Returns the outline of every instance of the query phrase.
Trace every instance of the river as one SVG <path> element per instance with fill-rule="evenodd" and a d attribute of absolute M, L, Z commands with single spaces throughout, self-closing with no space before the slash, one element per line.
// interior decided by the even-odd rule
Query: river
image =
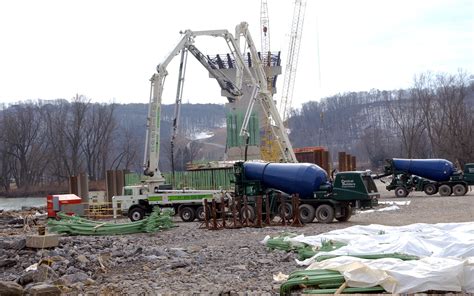
<path fill-rule="evenodd" d="M 28 207 L 46 207 L 46 198 L 44 197 L 24 197 L 10 198 L 0 197 L 0 210 L 20 210 L 23 206 Z"/>

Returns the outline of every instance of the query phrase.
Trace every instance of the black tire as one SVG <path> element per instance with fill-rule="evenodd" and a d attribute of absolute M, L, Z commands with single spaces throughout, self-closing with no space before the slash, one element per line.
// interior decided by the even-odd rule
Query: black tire
<path fill-rule="evenodd" d="M 181 207 L 179 211 L 180 218 L 185 222 L 191 222 L 195 220 L 196 214 L 193 208 L 189 207 Z"/>
<path fill-rule="evenodd" d="M 457 184 L 453 186 L 452 190 L 454 194 L 454 195 L 458 196 L 462 196 L 466 194 L 467 192 L 467 188 L 462 184 Z"/>
<path fill-rule="evenodd" d="M 440 195 L 443 196 L 450 196 L 452 192 L 452 190 L 450 186 L 446 184 L 442 185 L 441 185 L 438 190 Z"/>
<path fill-rule="evenodd" d="M 342 222 L 348 222 L 352 215 L 352 207 L 349 205 L 345 205 L 347 206 L 342 207 L 343 212 L 344 212 L 343 216 L 336 218 L 337 221 Z"/>
<path fill-rule="evenodd" d="M 255 210 L 253 206 L 247 205 L 245 206 L 243 206 L 240 211 L 240 216 L 242 220 L 243 221 L 245 221 L 248 217 L 248 220 L 252 222 L 255 220 L 256 216 Z"/>
<path fill-rule="evenodd" d="M 395 189 L 395 193 L 396 197 L 403 198 L 408 196 L 408 190 L 404 187 L 400 186 Z"/>
<path fill-rule="evenodd" d="M 138 206 L 135 206 L 137 207 L 133 207 L 130 211 L 129 209 L 128 215 L 129 219 L 133 222 L 138 221 L 144 219 L 145 215 L 145 210 L 142 208 Z"/>
<path fill-rule="evenodd" d="M 292 204 L 287 202 L 282 205 L 281 203 L 278 207 L 278 212 L 281 218 L 284 214 L 286 220 L 289 220 L 293 218 L 293 211 Z"/>
<path fill-rule="evenodd" d="M 330 205 L 326 204 L 322 204 L 317 207 L 315 215 L 318 222 L 323 223 L 330 223 L 334 220 L 335 214 L 334 208 Z"/>
<path fill-rule="evenodd" d="M 427 184 L 426 186 L 425 184 L 423 191 L 424 189 L 425 194 L 430 195 L 436 194 L 438 190 L 435 184 Z"/>
<path fill-rule="evenodd" d="M 199 206 L 196 210 L 196 218 L 200 221 L 204 221 L 206 217 L 206 214 L 204 210 L 204 206 Z M 207 211 L 207 216 L 209 219 L 210 215 L 210 209 L 208 206 Z"/>
<path fill-rule="evenodd" d="M 312 205 L 308 204 L 301 204 L 299 207 L 299 218 L 301 223 L 305 224 L 309 223 L 313 221 L 315 217 L 315 209 Z"/>

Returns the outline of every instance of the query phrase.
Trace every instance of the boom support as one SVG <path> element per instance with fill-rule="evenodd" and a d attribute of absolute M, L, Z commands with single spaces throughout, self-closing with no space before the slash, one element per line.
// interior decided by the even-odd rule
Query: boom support
<path fill-rule="evenodd" d="M 157 72 L 150 79 L 151 85 L 146 137 L 146 144 L 144 160 L 144 174 L 149 177 L 148 181 L 150 189 L 157 190 L 159 185 L 163 184 L 164 180 L 158 167 L 159 157 L 160 131 L 160 116 L 163 90 L 165 79 L 168 73 L 166 69 L 174 57 L 183 51 L 189 51 L 211 74 L 218 82 L 230 101 L 241 98 L 243 83 L 255 90 L 248 107 L 245 120 L 240 133 L 244 136 L 248 134 L 247 130 L 248 122 L 255 100 L 260 102 L 266 118 L 273 123 L 272 130 L 279 145 L 283 162 L 296 162 L 296 158 L 281 119 L 267 87 L 267 79 L 260 59 L 249 31 L 247 23 L 243 22 L 236 26 L 235 37 L 226 30 L 193 31 L 189 30 L 184 31 L 182 38 L 167 58 L 157 66 Z M 195 37 L 204 36 L 220 37 L 225 40 L 235 61 L 236 76 L 234 81 L 210 63 L 206 57 L 194 45 Z M 244 50 L 249 50 L 253 63 L 253 73 L 244 60 Z M 184 80 L 184 74 L 180 73 L 180 77 L 176 102 L 181 104 L 182 84 Z M 245 46 L 241 49 L 239 45 L 243 42 Z M 180 114 L 177 110 L 176 117 Z"/>

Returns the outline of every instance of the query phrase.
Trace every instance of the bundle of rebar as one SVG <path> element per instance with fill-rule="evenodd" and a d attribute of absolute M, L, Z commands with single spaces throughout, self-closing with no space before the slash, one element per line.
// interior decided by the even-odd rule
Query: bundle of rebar
<path fill-rule="evenodd" d="M 139 221 L 124 223 L 114 223 L 97 221 L 85 219 L 77 216 L 70 216 L 63 213 L 58 213 L 59 220 L 50 219 L 48 222 L 48 231 L 58 233 L 74 235 L 116 235 L 137 233 L 144 232 L 148 233 L 161 231 L 173 227 L 173 224 L 170 211 L 163 211 L 156 209 L 149 217 Z"/>

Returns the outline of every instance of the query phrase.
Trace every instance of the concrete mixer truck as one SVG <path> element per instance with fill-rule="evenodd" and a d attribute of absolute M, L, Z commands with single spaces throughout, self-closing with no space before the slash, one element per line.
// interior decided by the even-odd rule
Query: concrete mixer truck
<path fill-rule="evenodd" d="M 387 190 L 395 190 L 396 197 L 406 197 L 412 191 L 423 191 L 428 195 L 432 195 L 438 193 L 442 196 L 448 196 L 452 194 L 459 196 L 465 195 L 469 191 L 469 186 L 474 185 L 474 163 L 469 163 L 465 165 L 463 171 L 458 171 L 455 167 L 452 162 L 444 159 L 407 159 L 394 158 L 386 160 L 387 164 L 384 168 L 384 174 L 374 177 L 376 180 L 391 175 L 392 179 L 386 187 Z"/>
<path fill-rule="evenodd" d="M 300 199 L 299 212 L 300 221 L 304 223 L 312 222 L 314 218 L 323 223 L 330 223 L 335 219 L 339 221 L 349 221 L 354 208 L 368 208 L 376 205 L 380 196 L 369 171 L 354 171 L 337 173 L 333 180 L 329 180 L 327 172 L 315 164 L 305 163 L 278 163 L 256 162 L 238 162 L 234 165 L 235 183 L 235 196 L 246 196 L 250 204 L 258 196 L 266 195 L 270 196 L 270 210 L 273 216 L 283 212 L 285 216 L 292 217 L 292 206 L 290 202 L 290 196 L 297 193 Z M 255 211 L 251 207 L 247 214 L 254 218 Z M 280 201 L 283 195 L 284 204 Z"/>

